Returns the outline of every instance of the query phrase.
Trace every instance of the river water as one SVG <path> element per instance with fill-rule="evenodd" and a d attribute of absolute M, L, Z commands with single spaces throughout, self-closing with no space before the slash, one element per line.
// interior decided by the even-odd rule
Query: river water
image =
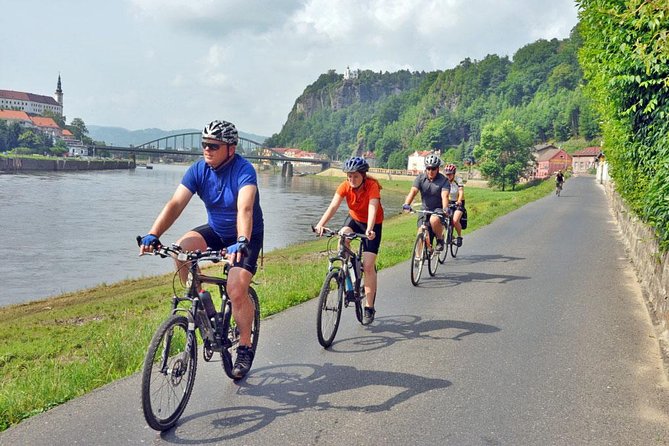
<path fill-rule="evenodd" d="M 136 235 L 144 235 L 180 181 L 187 166 L 155 165 L 153 170 L 141 168 L 131 171 L 104 171 L 0 175 L 0 306 L 36 300 L 63 293 L 128 279 L 165 273 L 172 270 L 172 262 L 155 257 L 137 257 Z M 313 238 L 310 228 L 320 217 L 331 200 L 337 183 L 321 181 L 311 176 L 285 178 L 269 173 L 259 173 L 259 187 L 265 222 L 265 252 Z M 160 239 L 165 243 L 172 242 L 189 229 L 206 222 L 206 211 L 198 197 L 194 196 L 180 218 Z M 342 223 L 346 214 L 346 205 L 342 206 L 330 223 L 334 227 Z M 388 202 L 402 200 L 398 197 L 383 203 L 389 216 Z"/>

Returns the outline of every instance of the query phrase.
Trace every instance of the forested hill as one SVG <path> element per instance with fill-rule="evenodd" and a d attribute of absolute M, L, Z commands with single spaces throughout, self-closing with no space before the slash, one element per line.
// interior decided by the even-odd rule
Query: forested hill
<path fill-rule="evenodd" d="M 280 133 L 274 135 L 265 142 L 272 147 L 294 147 L 326 154 L 335 159 L 370 151 L 374 153 L 380 166 L 399 168 L 406 166 L 406 156 L 415 150 L 440 149 L 448 161 L 457 162 L 471 156 L 473 147 L 478 143 L 482 126 L 488 123 L 510 120 L 529 131 L 537 142 L 563 141 L 573 137 L 593 138 L 599 131 L 592 108 L 582 93 L 582 75 L 577 56 L 581 41 L 576 27 L 568 39 L 539 40 L 518 50 L 512 58 L 489 55 L 480 61 L 464 60 L 455 68 L 427 73 L 406 71 L 380 73 L 367 70 L 357 71 L 348 79 L 332 70 L 322 75 L 298 97 Z"/>

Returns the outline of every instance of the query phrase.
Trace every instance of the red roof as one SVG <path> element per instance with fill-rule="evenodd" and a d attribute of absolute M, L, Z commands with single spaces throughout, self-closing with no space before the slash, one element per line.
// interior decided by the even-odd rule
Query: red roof
<path fill-rule="evenodd" d="M 551 160 L 559 155 L 565 159 L 569 159 L 573 158 L 562 149 L 556 148 L 549 149 L 542 151 L 544 152 L 539 153 L 536 159 L 538 162 L 547 161 Z"/>
<path fill-rule="evenodd" d="M 57 123 L 52 119 L 54 118 L 38 116 L 34 116 L 30 118 L 34 124 L 38 127 L 47 128 L 60 128 Z"/>
<path fill-rule="evenodd" d="M 31 120 L 27 113 L 23 111 L 11 110 L 0 110 L 0 119 L 7 120 L 21 121 L 25 121 L 30 122 Z"/>
<path fill-rule="evenodd" d="M 574 157 L 593 157 L 599 155 L 601 152 L 601 147 L 595 146 L 597 147 L 588 147 L 575 152 L 573 154 Z"/>
<path fill-rule="evenodd" d="M 34 102 L 57 106 L 61 106 L 53 97 L 34 94 L 9 90 L 0 90 L 0 99 L 4 99 L 13 100 Z"/>

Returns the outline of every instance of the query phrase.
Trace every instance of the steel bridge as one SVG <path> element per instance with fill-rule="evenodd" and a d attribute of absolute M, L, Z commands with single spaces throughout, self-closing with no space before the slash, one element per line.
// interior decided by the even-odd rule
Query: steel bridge
<path fill-rule="evenodd" d="M 165 155 L 202 156 L 201 137 L 200 131 L 163 137 L 137 146 L 124 147 L 116 146 L 102 146 L 96 145 L 88 146 L 89 154 L 94 155 L 100 151 L 126 152 L 134 158 L 136 154 Z M 325 159 L 295 158 L 286 156 L 248 138 L 240 137 L 236 150 L 245 158 L 252 160 L 263 160 L 275 162 L 284 165 L 284 173 L 288 168 L 292 173 L 292 163 L 299 163 L 320 164 L 323 170 L 330 166 L 330 161 Z"/>

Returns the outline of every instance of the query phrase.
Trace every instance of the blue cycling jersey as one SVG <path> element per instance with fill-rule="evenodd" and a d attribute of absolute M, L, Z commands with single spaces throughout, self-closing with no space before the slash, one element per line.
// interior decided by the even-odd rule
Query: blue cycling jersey
<path fill-rule="evenodd" d="M 240 188 L 249 185 L 257 186 L 257 177 L 256 172 L 251 163 L 236 153 L 233 160 L 217 169 L 213 169 L 202 159 L 191 165 L 185 174 L 181 183 L 193 193 L 198 195 L 204 203 L 208 214 L 208 225 L 222 238 L 237 238 L 237 200 Z M 260 205 L 259 191 L 257 190 L 253 207 L 253 225 L 252 234 L 261 234 L 264 230 L 263 214 Z"/>

